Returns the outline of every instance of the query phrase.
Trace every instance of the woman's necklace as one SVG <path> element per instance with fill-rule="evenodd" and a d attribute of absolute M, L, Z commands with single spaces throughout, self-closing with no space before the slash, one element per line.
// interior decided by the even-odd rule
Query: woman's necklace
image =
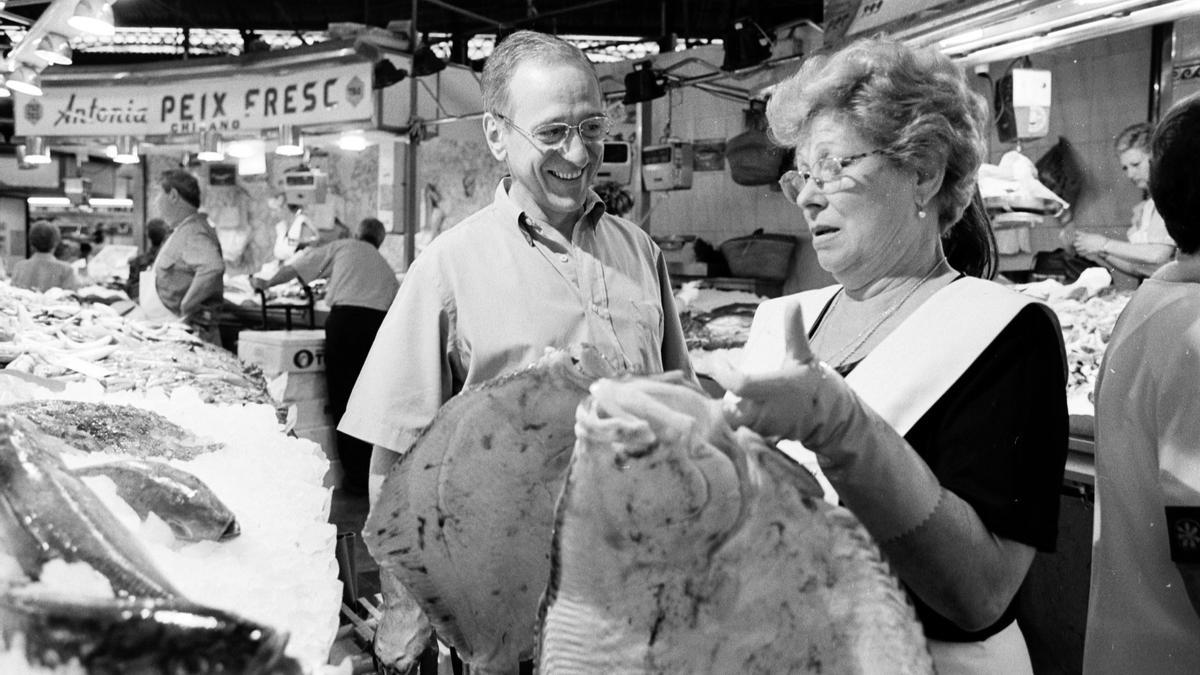
<path fill-rule="evenodd" d="M 903 306 L 905 302 L 915 294 L 917 290 L 923 286 L 947 260 L 943 257 L 909 290 L 893 305 L 884 311 L 877 320 L 866 328 L 830 357 L 827 361 L 835 368 L 839 368 L 844 365 L 867 340 L 871 338 L 885 322 Z M 845 290 L 837 292 L 827 314 L 831 314 Z"/>

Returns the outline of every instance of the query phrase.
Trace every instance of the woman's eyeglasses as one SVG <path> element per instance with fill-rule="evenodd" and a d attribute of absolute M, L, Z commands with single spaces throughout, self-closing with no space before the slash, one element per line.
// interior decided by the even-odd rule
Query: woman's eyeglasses
<path fill-rule="evenodd" d="M 790 170 L 780 178 L 779 183 L 785 197 L 792 202 L 796 202 L 800 192 L 809 179 L 813 180 L 817 187 L 828 194 L 846 188 L 846 182 L 839 180 L 844 177 L 844 170 L 856 162 L 872 155 L 888 155 L 890 150 L 884 149 L 871 151 L 844 157 L 824 157 L 818 160 L 811 170 L 806 169 Z"/>
<path fill-rule="evenodd" d="M 586 118 L 577 124 L 570 124 L 563 122 L 546 123 L 528 131 L 517 125 L 509 118 L 499 113 L 492 113 L 498 118 L 511 126 L 536 145 L 543 146 L 548 149 L 555 149 L 561 147 L 567 140 L 572 130 L 576 130 L 584 142 L 594 142 L 601 141 L 608 136 L 612 123 L 608 117 L 603 115 Z"/>

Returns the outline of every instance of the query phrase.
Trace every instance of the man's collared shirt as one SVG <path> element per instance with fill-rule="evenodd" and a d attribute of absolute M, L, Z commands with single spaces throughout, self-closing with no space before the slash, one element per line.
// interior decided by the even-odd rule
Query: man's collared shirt
<path fill-rule="evenodd" d="M 376 339 L 338 430 L 403 454 L 442 404 L 465 386 L 481 383 L 529 364 L 541 357 L 547 347 L 566 348 L 583 342 L 597 346 L 616 366 L 647 374 L 675 368 L 692 374 L 663 255 L 647 234 L 629 222 L 605 213 L 599 198 L 592 193 L 569 243 L 555 228 L 527 217 L 508 196 L 509 179 L 499 185 L 493 203 L 435 239 L 411 267 Z"/>
<path fill-rule="evenodd" d="M 202 307 L 217 309 L 223 301 L 223 276 L 225 268 L 220 245 L 215 229 L 208 223 L 205 213 L 198 212 L 183 219 L 163 245 L 154 263 L 156 288 L 164 307 L 180 315 L 182 302 L 196 277 L 208 273 L 216 273 L 218 279 L 206 298 L 198 304 Z"/>
<path fill-rule="evenodd" d="M 320 278 L 329 278 L 325 296 L 328 306 L 354 306 L 387 311 L 396 295 L 398 284 L 395 273 L 386 260 L 371 243 L 357 239 L 341 239 L 306 250 L 289 264 L 296 272 L 302 282 L 308 284 Z"/>

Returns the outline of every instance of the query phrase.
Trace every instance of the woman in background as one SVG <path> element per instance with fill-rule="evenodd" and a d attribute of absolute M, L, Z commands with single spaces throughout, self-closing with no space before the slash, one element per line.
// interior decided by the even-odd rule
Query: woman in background
<path fill-rule="evenodd" d="M 1149 122 L 1130 125 L 1118 135 L 1114 145 L 1123 170 L 1130 181 L 1143 192 L 1143 199 L 1133 209 L 1131 225 L 1127 233 L 1127 242 L 1094 233 L 1076 232 L 1072 242 L 1077 254 L 1144 280 L 1174 256 L 1176 243 L 1169 235 L 1165 224 L 1148 193 L 1150 174 L 1150 143 L 1154 128 Z"/>

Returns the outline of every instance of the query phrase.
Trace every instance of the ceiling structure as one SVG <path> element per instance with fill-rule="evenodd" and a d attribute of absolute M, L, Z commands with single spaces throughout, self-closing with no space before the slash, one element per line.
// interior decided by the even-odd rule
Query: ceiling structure
<path fill-rule="evenodd" d="M 473 36 L 529 28 L 565 35 L 636 37 L 656 42 L 672 35 L 680 41 L 720 39 L 736 19 L 749 16 L 766 29 L 803 18 L 820 24 L 824 0 L 418 0 L 417 29 L 446 39 L 451 36 L 463 43 Z M 288 31 L 302 33 L 325 31 L 331 24 L 354 23 L 383 28 L 393 21 L 411 20 L 413 0 L 117 0 L 112 7 L 116 25 L 121 28 L 150 27 Z M 0 12 L 0 26 L 14 27 L 37 18 L 49 0 L 9 0 Z M 127 61 L 129 57 L 92 55 L 85 60 L 94 65 L 108 60 Z"/>

